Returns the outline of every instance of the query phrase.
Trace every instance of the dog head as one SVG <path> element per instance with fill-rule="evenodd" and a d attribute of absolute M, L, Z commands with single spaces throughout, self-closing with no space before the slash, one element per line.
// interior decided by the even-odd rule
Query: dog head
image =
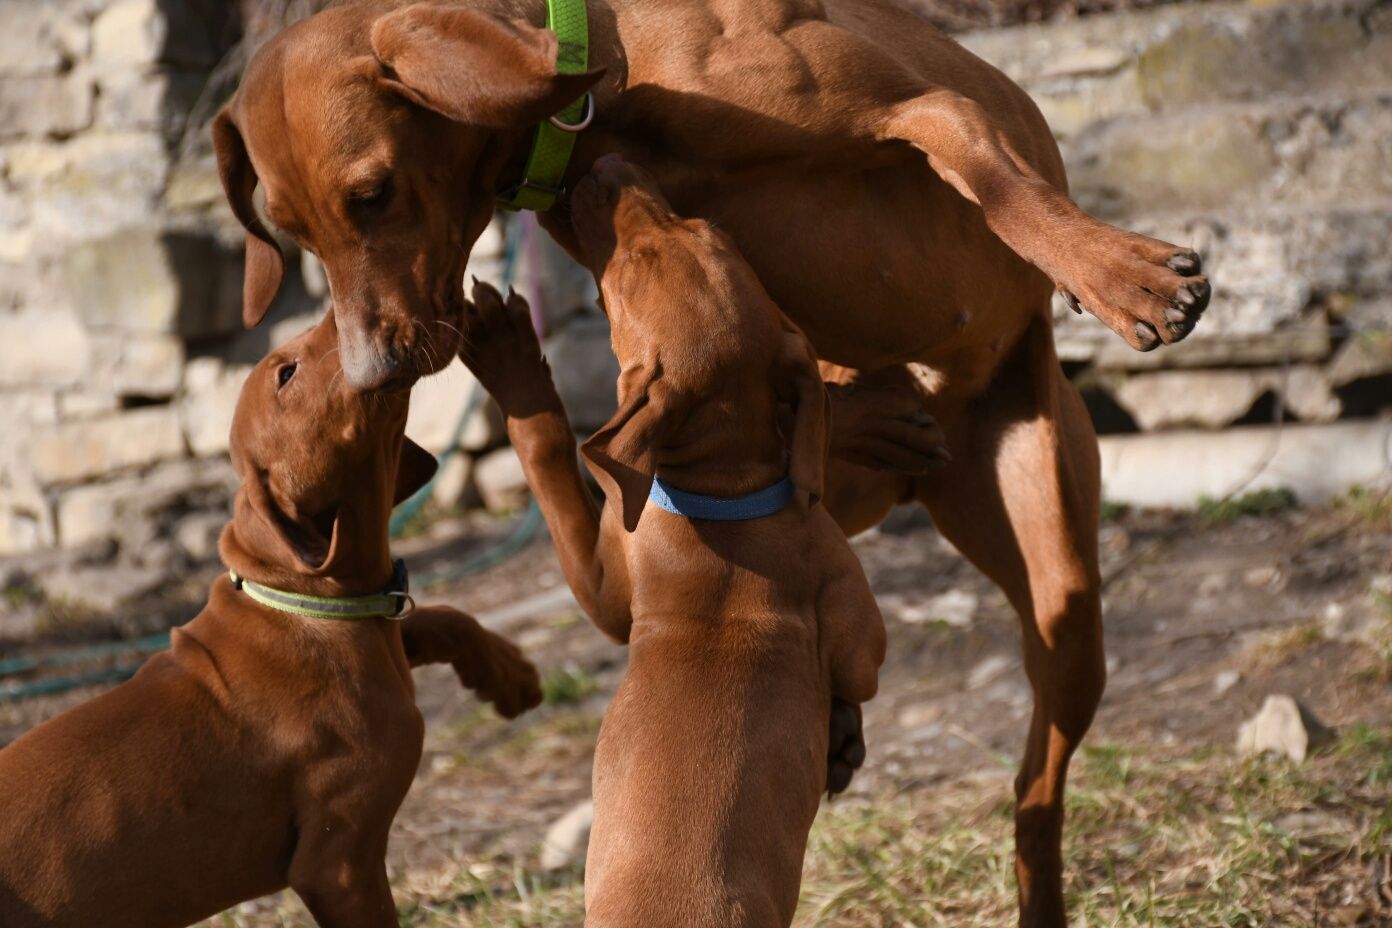
<path fill-rule="evenodd" d="M 618 413 L 582 447 L 609 500 L 616 501 L 627 529 L 635 529 L 657 470 L 674 477 L 725 474 L 724 487 L 753 479 L 759 485 L 710 494 L 726 496 L 751 491 L 787 473 L 810 506 L 822 497 L 828 438 L 828 400 L 810 343 L 777 308 L 730 239 L 707 223 L 676 216 L 649 174 L 613 155 L 601 158 L 572 194 L 572 217 L 586 260 L 598 277 L 620 367 Z"/>
<path fill-rule="evenodd" d="M 425 483 L 435 473 L 435 458 L 404 436 L 409 394 L 372 394 L 355 390 L 345 382 L 337 348 L 337 331 L 332 312 L 314 328 L 269 354 L 253 369 L 244 385 L 235 411 L 231 435 L 231 459 L 241 481 L 234 505 L 234 517 L 219 542 L 223 560 L 237 572 L 261 582 L 330 591 L 324 595 L 371 592 L 371 587 L 390 572 L 387 526 L 391 508 Z M 352 584 L 367 584 L 369 589 L 346 589 Z"/>
<path fill-rule="evenodd" d="M 327 273 L 338 319 L 344 378 L 357 389 L 402 388 L 449 362 L 458 346 L 463 274 L 469 251 L 491 218 L 501 177 L 529 144 L 531 128 L 582 95 L 603 73 L 571 75 L 556 73 L 557 40 L 553 32 L 445 2 L 421 2 L 398 7 L 356 2 L 333 7 L 291 27 L 266 44 L 249 64 L 235 99 L 214 119 L 213 134 L 221 178 L 233 211 L 248 232 L 243 321 L 253 327 L 265 314 L 283 279 L 284 255 L 254 207 L 253 193 L 258 184 L 265 193 L 265 214 L 273 224 L 319 258 Z"/>

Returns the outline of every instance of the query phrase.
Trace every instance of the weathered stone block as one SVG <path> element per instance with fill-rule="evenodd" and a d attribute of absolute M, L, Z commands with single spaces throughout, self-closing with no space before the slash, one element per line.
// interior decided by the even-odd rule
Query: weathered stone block
<path fill-rule="evenodd" d="M 1117 400 L 1144 430 L 1192 426 L 1215 428 L 1226 426 L 1243 417 L 1263 394 L 1270 392 L 1281 396 L 1287 409 L 1301 421 L 1328 422 L 1338 418 L 1341 405 L 1323 371 L 1313 365 L 1296 365 L 1289 368 L 1257 368 L 1230 370 L 1176 370 L 1128 376 L 1114 391 Z"/>
<path fill-rule="evenodd" d="M 4 0 L 0 5 L 0 21 L 4 24 L 0 31 L 0 77 L 55 73 L 65 65 L 66 57 L 59 41 L 57 21 L 61 14 L 54 9 L 60 4 L 25 0 Z"/>
<path fill-rule="evenodd" d="M 184 342 L 176 336 L 159 333 L 116 334 L 96 331 L 92 336 L 92 369 L 86 381 L 87 385 L 104 388 L 117 397 L 168 398 L 178 390 L 182 379 L 184 360 Z"/>
<path fill-rule="evenodd" d="M 93 119 L 93 91 L 90 81 L 81 75 L 28 76 L 0 78 L 0 139 L 68 135 L 88 127 Z"/>
<path fill-rule="evenodd" d="M 228 23 L 229 4 L 203 0 L 180 0 L 176 4 L 156 0 L 115 0 L 98 15 L 92 26 L 93 45 L 92 60 L 97 67 L 145 66 L 158 63 L 207 68 L 217 61 L 219 50 L 219 39 Z"/>
<path fill-rule="evenodd" d="M 63 548 L 73 548 L 105 540 L 118 540 L 123 548 L 138 547 L 156 538 L 179 535 L 178 528 L 189 522 L 188 534 L 180 539 L 196 549 L 208 522 L 225 523 L 227 505 L 235 483 L 226 462 L 177 461 L 159 466 L 144 474 L 73 487 L 60 493 L 56 506 L 57 536 Z"/>
<path fill-rule="evenodd" d="M 34 231 L 48 238 L 80 241 L 102 237 L 118 230 L 147 223 L 157 209 L 170 159 L 163 138 L 155 133 L 122 133 L 86 132 L 64 143 L 28 143 L 11 146 L 6 152 L 9 181 L 30 199 Z"/>
<path fill-rule="evenodd" d="M 225 454 L 228 449 L 231 424 L 241 389 L 251 369 L 248 365 L 227 365 L 217 358 L 203 357 L 191 360 L 185 370 L 185 391 L 178 404 L 180 423 L 189 446 L 195 455 L 202 457 Z"/>
<path fill-rule="evenodd" d="M 492 512 L 513 511 L 525 507 L 531 494 L 517 453 L 512 447 L 503 447 L 484 455 L 476 460 L 474 470 L 476 485 L 485 507 Z"/>
<path fill-rule="evenodd" d="M 472 401 L 473 409 L 459 437 L 457 446 L 472 451 L 492 447 L 505 438 L 505 426 L 495 404 L 464 365 L 457 360 L 443 371 L 421 381 L 413 388 L 406 434 L 423 447 L 438 455 L 453 443 L 460 418 L 476 390 L 479 395 Z"/>
<path fill-rule="evenodd" d="M 118 130 L 154 130 L 167 135 L 181 129 L 205 82 L 203 75 L 163 72 L 148 74 L 131 71 L 117 71 L 100 79 L 94 124 L 100 128 Z"/>
<path fill-rule="evenodd" d="M 91 348 L 87 331 L 73 314 L 56 310 L 30 309 L 16 313 L 0 313 L 0 387 L 61 387 L 77 383 L 87 375 L 90 366 Z"/>
<path fill-rule="evenodd" d="M 45 484 L 70 482 L 108 474 L 124 468 L 144 465 L 184 456 L 185 448 L 175 409 L 171 406 L 134 409 L 95 419 L 36 428 L 32 437 L 31 464 L 35 476 Z"/>
<path fill-rule="evenodd" d="M 236 256 L 227 252 L 210 236 L 141 227 L 71 247 L 62 257 L 62 281 L 70 304 L 89 326 L 136 332 L 177 333 L 192 338 L 240 328 L 240 307 L 227 306 L 220 284 L 222 277 L 241 266 Z"/>
<path fill-rule="evenodd" d="M 617 409 L 616 386 L 620 368 L 611 348 L 609 324 L 602 315 L 578 316 L 545 342 L 545 353 L 551 365 L 556 386 L 574 430 L 583 433 L 592 432 L 604 424 Z"/>

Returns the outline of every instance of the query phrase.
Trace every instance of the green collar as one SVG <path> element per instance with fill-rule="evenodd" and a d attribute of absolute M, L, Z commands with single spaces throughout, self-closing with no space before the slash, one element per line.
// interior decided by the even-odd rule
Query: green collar
<path fill-rule="evenodd" d="M 234 587 L 262 605 L 291 614 L 312 618 L 346 620 L 354 620 L 383 617 L 404 619 L 415 605 L 408 592 L 409 584 L 404 560 L 398 559 L 393 562 L 393 575 L 386 591 L 380 594 L 356 597 L 320 597 L 274 589 L 242 578 L 234 571 L 229 572 Z"/>
<path fill-rule="evenodd" d="M 529 209 L 540 212 L 548 210 L 561 192 L 561 186 L 575 142 L 575 135 L 588 126 L 594 115 L 593 94 L 587 93 L 536 127 L 532 148 L 520 183 L 499 194 L 499 206 L 511 210 Z M 547 27 L 556 33 L 558 39 L 557 72 L 569 74 L 582 73 L 588 69 L 588 26 L 585 0 L 547 0 Z"/>

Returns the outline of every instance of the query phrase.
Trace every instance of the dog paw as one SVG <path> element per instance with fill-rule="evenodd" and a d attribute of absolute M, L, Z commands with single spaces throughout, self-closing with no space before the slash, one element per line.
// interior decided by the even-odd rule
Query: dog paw
<path fill-rule="evenodd" d="M 833 697 L 830 725 L 830 733 L 827 763 L 827 794 L 833 796 L 842 792 L 848 787 L 856 770 L 862 766 L 866 757 L 866 749 L 863 735 L 861 707 L 857 704 L 849 703 Z"/>
<path fill-rule="evenodd" d="M 1127 341 L 1134 349 L 1145 352 L 1183 340 L 1194 328 L 1210 302 L 1211 288 L 1197 252 L 1106 226 L 1106 234 L 1097 237 L 1089 251 L 1084 270 L 1058 286 L 1066 302 L 1077 313 L 1087 310 Z"/>
<path fill-rule="evenodd" d="M 455 669 L 464 685 L 474 691 L 480 699 L 492 704 L 501 716 L 511 719 L 540 704 L 543 697 L 539 674 L 536 668 L 514 644 L 496 636 L 485 667 L 480 669 L 476 658 L 455 663 Z"/>
<path fill-rule="evenodd" d="M 923 410 L 923 398 L 905 369 L 897 368 L 868 375 L 859 375 L 851 383 L 827 383 L 832 406 L 831 429 L 831 455 L 849 463 L 876 470 L 896 472 L 912 476 L 922 475 L 951 461 L 944 433 L 934 418 Z"/>
<path fill-rule="evenodd" d="M 506 415 L 523 416 L 555 400 L 550 371 L 544 358 L 527 301 L 515 292 L 509 292 L 506 298 L 494 287 L 475 278 L 470 300 L 466 301 L 463 312 L 464 330 L 459 356 L 498 403 Z"/>

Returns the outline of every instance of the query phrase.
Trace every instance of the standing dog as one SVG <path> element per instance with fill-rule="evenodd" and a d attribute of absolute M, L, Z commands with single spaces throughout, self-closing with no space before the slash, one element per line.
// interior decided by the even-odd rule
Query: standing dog
<path fill-rule="evenodd" d="M 231 206 L 247 228 L 246 321 L 259 321 L 279 286 L 284 259 L 252 205 L 259 179 L 271 221 L 323 260 L 337 302 L 346 376 L 362 388 L 404 383 L 434 368 L 419 325 L 456 312 L 468 252 L 490 218 L 497 194 L 521 179 L 536 124 L 593 86 L 594 121 L 579 137 L 565 182 L 572 185 L 603 154 L 617 152 L 649 169 L 679 214 L 709 219 L 731 236 L 770 294 L 827 361 L 871 372 L 908 362 L 921 366 L 930 412 L 945 432 L 954 463 L 900 486 L 900 495 L 925 504 L 942 534 L 1004 589 L 1022 619 L 1025 667 L 1036 701 L 1015 794 L 1021 923 L 1031 926 L 1064 924 L 1060 850 L 1068 761 L 1090 725 L 1105 682 L 1097 549 L 1099 462 L 1091 421 L 1056 359 L 1050 324 L 1050 295 L 1056 288 L 1143 351 L 1187 336 L 1211 295 L 1195 252 L 1103 224 L 1073 204 L 1054 137 L 1030 98 L 1008 78 L 891 0 L 586 0 L 591 37 L 588 76 L 556 72 L 557 38 L 545 29 L 544 0 L 385 0 L 338 5 L 282 33 L 261 50 L 213 131 Z M 564 200 L 542 220 L 563 245 L 577 247 Z M 899 444 L 916 440 L 904 422 L 885 419 L 877 434 Z M 876 519 L 875 506 L 834 512 L 847 527 Z M 881 514 L 896 495 L 876 489 Z"/>
<path fill-rule="evenodd" d="M 773 928 L 790 925 L 796 905 L 807 836 L 837 753 L 827 741 L 834 698 L 856 706 L 874 696 L 885 646 L 884 625 L 860 565 L 835 522 L 820 504 L 826 446 L 826 394 L 809 344 L 783 318 L 729 240 L 704 222 L 679 220 L 649 179 L 614 158 L 600 163 L 575 194 L 578 229 L 602 289 L 620 364 L 619 411 L 582 449 L 609 502 L 601 516 L 580 478 L 570 431 L 520 298 L 504 303 L 495 290 L 476 284 L 467 361 L 507 414 L 509 432 L 552 531 L 564 571 L 582 606 L 610 637 L 630 645 L 630 665 L 603 722 L 594 763 L 595 815 L 586 872 L 586 924 L 595 928 Z"/>
<path fill-rule="evenodd" d="M 332 315 L 318 327 L 268 356 L 252 372 L 242 392 L 233 426 L 232 455 L 242 480 L 234 517 L 221 538 L 222 559 L 244 580 L 218 579 L 201 614 L 173 632 L 171 649 L 150 659 L 131 681 L 40 726 L 0 751 L 0 924 L 7 928 L 153 928 L 188 925 L 244 900 L 292 886 L 323 928 L 394 928 L 398 924 L 384 863 L 389 827 L 418 767 L 424 724 L 415 704 L 410 666 L 451 661 L 463 683 L 511 718 L 541 701 L 536 671 L 515 647 L 457 611 L 441 607 L 418 609 L 400 622 L 388 616 L 399 604 L 388 550 L 387 525 L 391 507 L 434 473 L 434 459 L 403 436 L 408 396 L 376 397 L 350 390 L 340 375 Z M 309 618 L 261 604 L 269 597 L 312 609 L 367 614 L 354 619 Z"/>

